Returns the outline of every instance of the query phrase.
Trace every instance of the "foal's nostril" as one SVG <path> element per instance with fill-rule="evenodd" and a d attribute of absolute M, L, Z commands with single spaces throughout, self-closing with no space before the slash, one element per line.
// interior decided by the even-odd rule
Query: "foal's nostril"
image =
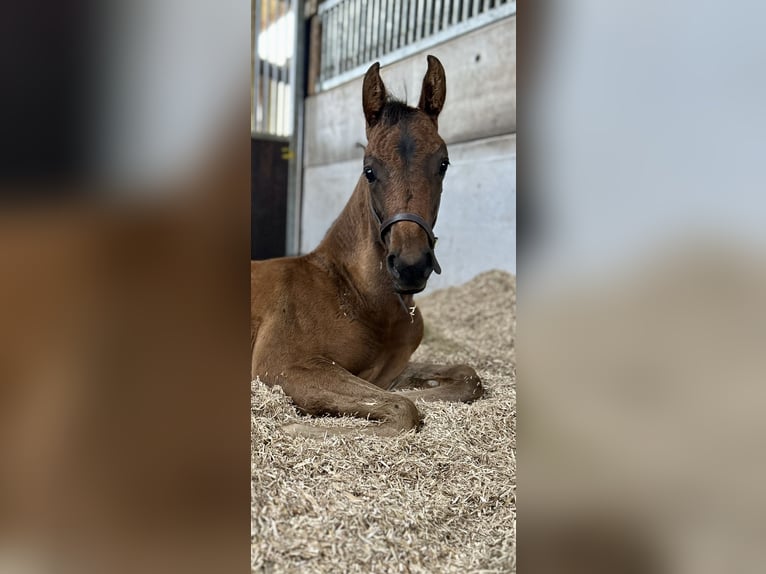
<path fill-rule="evenodd" d="M 389 254 L 387 258 L 387 265 L 390 272 L 397 278 L 399 277 L 399 272 L 396 265 L 396 256 L 393 254 Z"/>

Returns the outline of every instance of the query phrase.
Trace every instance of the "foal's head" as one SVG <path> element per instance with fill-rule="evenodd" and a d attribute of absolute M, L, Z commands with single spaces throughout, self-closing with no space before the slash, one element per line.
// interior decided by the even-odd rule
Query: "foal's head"
<path fill-rule="evenodd" d="M 445 101 L 446 85 L 444 70 L 437 58 L 428 55 L 428 69 L 424 78 L 418 108 L 413 108 L 389 97 L 379 74 L 379 63 L 372 64 L 365 76 L 363 86 L 363 105 L 368 143 L 364 157 L 363 176 L 369 189 L 371 210 L 377 226 L 377 232 L 386 252 L 386 264 L 396 290 L 401 293 L 416 293 L 423 290 L 432 271 L 441 272 L 433 251 L 435 239 L 431 228 L 435 225 L 440 202 L 443 180 L 449 163 L 446 145 L 439 135 L 437 119 Z"/>

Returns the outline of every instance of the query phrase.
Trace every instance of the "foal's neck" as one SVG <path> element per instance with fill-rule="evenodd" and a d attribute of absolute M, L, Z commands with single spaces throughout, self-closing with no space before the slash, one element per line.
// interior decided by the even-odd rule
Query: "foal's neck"
<path fill-rule="evenodd" d="M 372 216 L 371 206 L 361 177 L 352 195 L 340 215 L 333 224 L 324 239 L 315 251 L 334 267 L 336 272 L 343 276 L 366 301 L 377 307 L 392 305 L 401 307 L 403 303 L 412 307 L 412 296 L 398 297 L 394 290 L 392 280 L 386 268 L 384 247 L 378 239 L 378 227 Z"/>

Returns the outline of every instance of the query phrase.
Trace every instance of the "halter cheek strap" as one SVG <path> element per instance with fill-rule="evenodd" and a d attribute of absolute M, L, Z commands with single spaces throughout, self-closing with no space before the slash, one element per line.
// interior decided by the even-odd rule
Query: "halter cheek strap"
<path fill-rule="evenodd" d="M 383 243 L 385 233 L 390 227 L 396 223 L 404 221 L 409 221 L 415 223 L 423 229 L 427 236 L 433 265 L 433 271 L 439 275 L 442 271 L 435 254 L 434 249 L 438 239 L 434 234 L 431 226 L 421 217 L 415 214 L 405 212 L 396 214 L 381 223 L 379 217 L 373 207 L 372 212 L 375 218 L 378 222 L 380 226 L 380 239 Z"/>

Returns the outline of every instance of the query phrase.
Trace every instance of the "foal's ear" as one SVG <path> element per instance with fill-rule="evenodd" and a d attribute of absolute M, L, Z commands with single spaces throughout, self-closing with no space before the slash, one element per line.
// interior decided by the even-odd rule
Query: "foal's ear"
<path fill-rule="evenodd" d="M 444 69 L 440 61 L 432 55 L 427 55 L 428 69 L 424 77 L 420 99 L 418 107 L 429 115 L 435 123 L 443 107 L 446 96 L 446 81 Z"/>
<path fill-rule="evenodd" d="M 386 90 L 379 73 L 380 65 L 377 61 L 368 70 L 365 75 L 363 83 L 363 108 L 368 128 L 371 128 L 379 122 L 383 108 L 386 102 Z"/>

